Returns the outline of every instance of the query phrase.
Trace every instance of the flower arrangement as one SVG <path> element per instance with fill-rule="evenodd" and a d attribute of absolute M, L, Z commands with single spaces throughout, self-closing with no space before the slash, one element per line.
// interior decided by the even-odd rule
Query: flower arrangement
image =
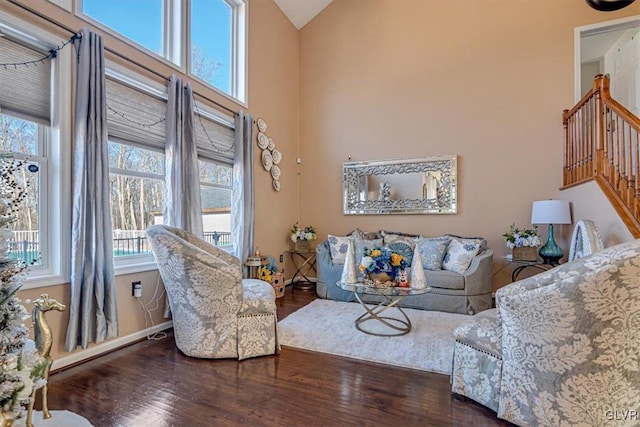
<path fill-rule="evenodd" d="M 258 278 L 267 282 L 271 282 L 273 274 L 278 272 L 278 267 L 275 260 L 272 256 L 267 256 L 267 263 L 263 263 L 258 270 Z"/>
<path fill-rule="evenodd" d="M 541 240 L 537 233 L 537 226 L 534 225 L 534 229 L 527 229 L 521 230 L 516 227 L 515 224 L 511 224 L 507 233 L 503 234 L 506 246 L 512 249 L 522 247 L 537 247 L 541 245 Z"/>
<path fill-rule="evenodd" d="M 302 229 L 298 227 L 298 222 L 296 222 L 291 229 L 290 234 L 291 241 L 295 243 L 297 241 L 311 241 L 317 239 L 317 234 L 313 226 L 307 226 Z"/>
<path fill-rule="evenodd" d="M 370 273 L 376 274 L 385 273 L 393 280 L 399 276 L 400 272 L 406 268 L 408 264 L 404 257 L 400 254 L 393 251 L 385 247 L 375 247 L 371 249 L 365 247 L 363 256 L 360 262 L 359 269 L 361 274 Z"/>

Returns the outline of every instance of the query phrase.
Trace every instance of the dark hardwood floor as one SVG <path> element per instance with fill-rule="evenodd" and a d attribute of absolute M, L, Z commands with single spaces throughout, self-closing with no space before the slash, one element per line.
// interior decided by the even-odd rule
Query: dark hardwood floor
<path fill-rule="evenodd" d="M 379 426 L 504 426 L 510 424 L 497 419 L 495 413 L 472 401 L 456 397 L 450 393 L 449 376 L 402 368 L 398 368 L 284 347 L 279 355 L 245 360 L 204 360 L 183 356 L 176 347 L 170 334 L 166 339 L 159 341 L 144 341 L 52 375 L 50 379 L 49 396 L 49 409 L 66 409 L 82 415 L 98 427 L 143 426 L 331 426 L 354 425 Z M 278 317 L 282 318 L 315 298 L 315 292 L 296 290 L 293 294 L 288 286 L 285 298 L 278 301 Z"/>

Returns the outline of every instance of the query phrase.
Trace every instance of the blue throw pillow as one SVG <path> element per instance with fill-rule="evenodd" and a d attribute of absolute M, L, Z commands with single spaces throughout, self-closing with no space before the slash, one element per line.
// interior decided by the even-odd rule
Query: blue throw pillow
<path fill-rule="evenodd" d="M 430 238 L 419 237 L 416 241 L 416 248 L 420 249 L 420 254 L 422 258 L 423 268 L 429 270 L 441 270 L 444 257 L 445 257 L 449 243 L 449 237 L 445 236 L 440 237 Z"/>

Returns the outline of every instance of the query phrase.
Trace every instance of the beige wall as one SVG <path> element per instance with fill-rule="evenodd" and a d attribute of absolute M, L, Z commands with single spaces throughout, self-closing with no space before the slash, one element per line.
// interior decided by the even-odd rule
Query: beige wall
<path fill-rule="evenodd" d="M 492 0 L 475 2 L 463 0 L 418 1 L 378 0 L 336 0 L 300 32 L 300 67 L 301 215 L 307 223 L 316 225 L 321 238 L 358 227 L 367 230 L 386 229 L 406 231 L 430 236 L 448 233 L 485 236 L 499 258 L 507 252 L 501 236 L 513 222 L 522 227 L 529 226 L 532 201 L 555 197 L 561 181 L 563 132 L 561 113 L 574 103 L 574 27 L 640 13 L 640 3 L 617 13 L 602 13 L 589 8 L 583 0 L 546 0 L 528 1 Z M 459 155 L 459 211 L 457 215 L 343 216 L 342 211 L 342 162 L 351 161 L 414 158 L 443 154 Z"/>
<path fill-rule="evenodd" d="M 283 154 L 281 183 L 283 188 L 278 194 L 273 190 L 271 177 L 262 167 L 260 161 L 260 151 L 255 144 L 255 170 L 256 208 L 255 234 L 256 244 L 262 252 L 277 255 L 288 249 L 287 234 L 290 227 L 297 219 L 297 166 L 295 162 L 298 150 L 298 32 L 272 0 L 251 0 L 249 6 L 249 69 L 248 106 L 245 108 L 216 93 L 196 81 L 192 82 L 196 93 L 219 102 L 236 111 L 243 108 L 256 118 L 263 117 L 268 123 L 268 135 L 273 138 L 279 151 Z M 143 299 L 148 300 L 153 294 L 158 276 L 157 271 L 126 275 L 117 277 L 117 289 L 120 336 L 132 334 L 146 328 L 143 312 L 136 300 L 130 294 L 132 281 L 141 280 L 143 285 Z M 150 78 L 162 82 L 161 78 L 119 57 L 130 58 L 166 77 L 177 71 L 105 33 L 104 37 L 106 49 L 117 51 L 118 55 L 107 52 L 109 58 Z M 89 24 L 45 0 L 17 0 L 21 3 L 73 29 L 78 29 Z M 69 355 L 63 349 L 69 311 L 63 314 L 52 312 L 47 315 L 56 338 L 52 351 L 54 359 Z M 1 1 L 0 9 L 23 19 L 36 24 L 60 36 L 62 40 L 69 37 L 69 33 L 6 1 Z M 23 299 L 33 299 L 45 292 L 65 304 L 69 302 L 69 284 L 20 291 L 19 296 Z M 152 316 L 155 323 L 162 323 L 162 305 Z"/>

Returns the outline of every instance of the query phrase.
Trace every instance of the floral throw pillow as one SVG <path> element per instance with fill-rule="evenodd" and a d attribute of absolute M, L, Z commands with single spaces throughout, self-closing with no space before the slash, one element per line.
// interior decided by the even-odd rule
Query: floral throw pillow
<path fill-rule="evenodd" d="M 337 236 L 329 235 L 328 238 L 330 248 L 331 258 L 333 264 L 344 264 L 346 257 L 350 237 L 346 236 Z"/>
<path fill-rule="evenodd" d="M 461 274 L 462 274 L 467 270 L 473 259 L 478 253 L 481 245 L 477 243 L 466 242 L 466 243 L 454 238 L 452 238 L 450 242 L 445 256 L 443 262 L 443 269 Z"/>
<path fill-rule="evenodd" d="M 441 270 L 444 257 L 446 255 L 450 240 L 448 236 L 444 236 L 440 237 L 430 238 L 419 237 L 416 241 L 416 247 L 419 251 L 422 259 L 423 269 L 432 270 Z"/>

